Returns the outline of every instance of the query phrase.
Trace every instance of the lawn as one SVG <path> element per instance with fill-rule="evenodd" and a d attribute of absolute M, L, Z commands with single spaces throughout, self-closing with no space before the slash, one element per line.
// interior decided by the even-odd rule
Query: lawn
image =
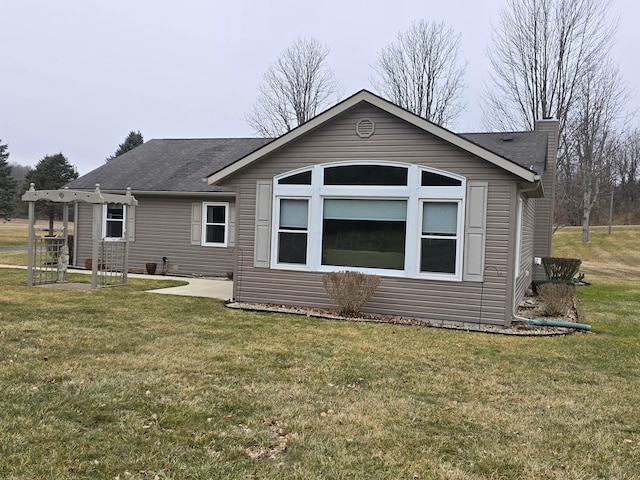
<path fill-rule="evenodd" d="M 129 286 L 76 293 L 25 287 L 25 270 L 0 269 L 0 432 L 0 478 L 174 479 L 546 479 L 637 478 L 640 461 L 639 353 L 640 327 L 640 283 L 598 269 L 598 263 L 609 254 L 595 241 L 581 253 L 594 286 L 579 289 L 579 318 L 600 333 L 546 338 L 525 338 L 391 325 L 345 323 L 298 316 L 234 311 L 211 299 L 150 294 L 144 290 L 168 285 L 158 280 L 132 280 Z M 571 229 L 556 232 L 555 253 L 565 255 L 564 245 L 574 241 Z M 628 233 L 616 231 L 610 243 L 623 244 Z"/>

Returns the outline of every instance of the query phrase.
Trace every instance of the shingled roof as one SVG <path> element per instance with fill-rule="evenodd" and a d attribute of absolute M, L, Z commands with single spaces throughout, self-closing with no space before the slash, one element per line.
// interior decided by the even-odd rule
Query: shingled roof
<path fill-rule="evenodd" d="M 108 162 L 68 184 L 70 189 L 93 189 L 98 183 L 103 191 L 124 191 L 129 186 L 133 192 L 224 192 L 230 190 L 207 184 L 206 177 L 264 146 L 268 141 L 261 138 L 229 138 L 227 139 L 165 139 L 151 140 Z M 547 134 L 543 132 L 530 131 L 528 132 L 494 133 L 475 133 L 459 134 L 464 138 L 527 169 L 539 174 L 543 173 L 546 158 Z"/>
<path fill-rule="evenodd" d="M 229 190 L 207 184 L 205 179 L 211 172 L 223 167 L 261 147 L 266 141 L 261 138 L 232 138 L 230 139 L 157 139 L 151 140 L 115 158 L 94 170 L 69 183 L 68 187 L 72 189 L 93 189 L 98 183 L 103 191 L 122 191 L 129 187 L 135 192 L 212 192 Z"/>
<path fill-rule="evenodd" d="M 458 134 L 462 137 L 494 153 L 510 160 L 529 170 L 541 175 L 545 171 L 548 137 L 547 133 L 538 131 L 527 131 L 525 132 L 472 133 Z"/>

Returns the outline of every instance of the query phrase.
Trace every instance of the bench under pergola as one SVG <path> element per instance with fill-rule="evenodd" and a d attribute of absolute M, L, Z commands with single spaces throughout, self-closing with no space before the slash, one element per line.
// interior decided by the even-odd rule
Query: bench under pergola
<path fill-rule="evenodd" d="M 68 224 L 69 220 L 69 205 L 81 202 L 93 204 L 92 245 L 91 267 L 92 271 L 92 288 L 103 286 L 122 285 L 127 283 L 128 261 L 128 243 L 127 234 L 119 241 L 105 241 L 102 237 L 103 204 L 120 204 L 135 207 L 138 203 L 128 187 L 126 194 L 109 194 L 101 192 L 98 184 L 93 192 L 65 189 L 36 191 L 35 186 L 32 182 L 29 189 L 22 197 L 22 200 L 29 203 L 28 262 L 27 285 L 32 286 L 59 282 L 58 261 L 65 247 L 69 248 Z M 35 235 L 35 203 L 38 201 L 61 203 L 63 207 L 63 230 L 61 235 L 53 237 Z M 132 229 L 134 225 L 129 225 L 130 219 L 126 218 L 126 231 Z"/>

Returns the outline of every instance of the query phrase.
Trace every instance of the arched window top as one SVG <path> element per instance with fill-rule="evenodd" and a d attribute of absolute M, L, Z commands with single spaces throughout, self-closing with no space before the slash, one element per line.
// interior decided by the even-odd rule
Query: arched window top
<path fill-rule="evenodd" d="M 445 172 L 426 169 L 421 169 L 421 187 L 461 187 L 463 178 L 456 175 Z"/>
<path fill-rule="evenodd" d="M 289 172 L 280 177 L 277 181 L 279 185 L 311 185 L 312 181 L 312 170 L 308 169 L 309 170 L 298 171 L 293 173 Z"/>
<path fill-rule="evenodd" d="M 402 166 L 379 164 L 344 164 L 333 166 L 325 166 L 323 179 L 325 186 L 345 185 L 364 186 L 407 186 L 408 178 L 408 167 Z"/>
<path fill-rule="evenodd" d="M 444 187 L 449 189 L 454 188 L 464 188 L 466 181 L 465 177 L 449 172 L 420 165 L 388 162 L 355 161 L 357 162 L 335 162 L 308 167 L 287 172 L 275 177 L 276 184 L 285 188 L 296 187 L 310 187 L 314 185 L 324 187 L 392 187 L 433 188 Z"/>

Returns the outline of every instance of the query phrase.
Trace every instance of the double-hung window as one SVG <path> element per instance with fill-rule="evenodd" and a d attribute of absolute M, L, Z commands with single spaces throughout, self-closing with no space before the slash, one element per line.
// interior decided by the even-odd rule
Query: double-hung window
<path fill-rule="evenodd" d="M 227 246 L 228 240 L 228 203 L 212 203 L 204 202 L 202 208 L 203 208 L 202 217 L 202 246 Z"/>
<path fill-rule="evenodd" d="M 458 220 L 459 202 L 439 201 L 430 201 L 422 200 L 422 222 L 420 246 L 420 273 L 433 273 L 456 274 L 456 260 L 458 256 Z"/>
<path fill-rule="evenodd" d="M 299 199 L 281 198 L 279 202 L 278 229 L 277 237 L 278 241 L 277 260 L 278 264 L 286 264 L 303 265 L 307 263 L 308 234 L 308 199 Z"/>
<path fill-rule="evenodd" d="M 337 162 L 286 173 L 274 179 L 274 191 L 271 266 L 275 268 L 320 271 L 353 270 L 384 275 L 452 280 L 461 280 L 464 200 L 466 181 L 462 176 L 421 166 L 387 162 Z"/>
<path fill-rule="evenodd" d="M 123 238 L 126 232 L 126 206 L 122 204 L 110 203 L 103 206 L 103 214 L 102 235 L 105 240 L 119 240 Z"/>

